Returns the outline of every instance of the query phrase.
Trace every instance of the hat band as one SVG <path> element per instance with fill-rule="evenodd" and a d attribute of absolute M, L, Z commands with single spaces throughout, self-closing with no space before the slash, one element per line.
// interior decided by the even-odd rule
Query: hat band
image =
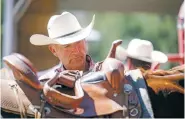
<path fill-rule="evenodd" d="M 73 32 L 60 36 L 54 38 L 52 39 L 57 39 L 62 38 L 67 36 L 72 35 L 82 30 L 80 29 L 78 30 Z"/>

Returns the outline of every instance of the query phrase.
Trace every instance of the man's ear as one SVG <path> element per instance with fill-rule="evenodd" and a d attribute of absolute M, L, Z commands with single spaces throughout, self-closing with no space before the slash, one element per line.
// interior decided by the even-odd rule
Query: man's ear
<path fill-rule="evenodd" d="M 55 45 L 51 44 L 49 45 L 48 46 L 49 50 L 51 51 L 53 55 L 57 57 L 57 55 Z"/>

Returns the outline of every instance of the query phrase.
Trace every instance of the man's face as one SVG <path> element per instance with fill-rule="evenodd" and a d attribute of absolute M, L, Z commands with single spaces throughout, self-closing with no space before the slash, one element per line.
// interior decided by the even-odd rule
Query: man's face
<path fill-rule="evenodd" d="M 85 68 L 86 58 L 87 50 L 86 41 L 84 40 L 83 40 L 70 44 L 64 45 L 60 45 L 56 44 L 50 45 L 49 46 L 50 51 L 57 57 L 59 58 L 59 59 L 62 63 L 66 69 L 71 70 L 84 70 Z"/>

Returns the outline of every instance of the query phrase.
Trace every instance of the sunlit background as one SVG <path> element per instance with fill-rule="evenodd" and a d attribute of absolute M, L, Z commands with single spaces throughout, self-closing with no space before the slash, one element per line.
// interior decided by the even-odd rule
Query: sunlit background
<path fill-rule="evenodd" d="M 7 55 L 13 52 L 18 52 L 25 56 L 31 61 L 38 70 L 43 70 L 51 67 L 59 63 L 58 59 L 52 55 L 46 46 L 39 47 L 37 46 L 33 46 L 29 41 L 30 36 L 33 34 L 43 34 L 47 35 L 47 23 L 50 17 L 55 14 L 60 14 L 64 11 L 68 11 L 72 13 L 76 16 L 80 23 L 83 27 L 87 26 L 90 22 L 94 13 L 96 16 L 94 28 L 91 34 L 87 39 L 89 48 L 89 54 L 91 55 L 95 62 L 99 61 L 104 60 L 107 55 L 110 48 L 111 44 L 114 40 L 120 39 L 124 40 L 122 46 L 126 49 L 130 40 L 134 38 L 138 38 L 142 39 L 149 40 L 153 43 L 155 50 L 159 50 L 167 54 L 178 53 L 178 51 L 177 19 L 180 7 L 183 1 L 184 0 L 1 0 L 1 10 L 2 16 L 1 29 L 2 27 L 1 36 L 2 40 L 1 45 L 2 57 Z M 179 63 L 172 63 L 168 62 L 160 67 L 166 69 L 173 67 Z"/>

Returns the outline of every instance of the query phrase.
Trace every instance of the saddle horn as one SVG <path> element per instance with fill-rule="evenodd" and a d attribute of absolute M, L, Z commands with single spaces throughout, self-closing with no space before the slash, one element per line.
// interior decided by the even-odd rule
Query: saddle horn
<path fill-rule="evenodd" d="M 116 40 L 112 42 L 112 45 L 109 51 L 107 58 L 115 58 L 116 53 L 116 49 L 118 45 L 122 44 L 122 40 Z"/>
<path fill-rule="evenodd" d="M 122 40 L 116 40 L 112 42 L 112 45 L 108 54 L 106 58 L 102 64 L 101 69 L 101 71 L 105 72 L 106 76 L 108 80 L 115 92 L 116 93 L 120 93 L 121 91 L 121 82 L 123 81 L 124 75 L 124 66 L 122 62 L 116 59 L 115 58 L 116 53 L 116 49 L 118 45 L 122 44 Z"/>

